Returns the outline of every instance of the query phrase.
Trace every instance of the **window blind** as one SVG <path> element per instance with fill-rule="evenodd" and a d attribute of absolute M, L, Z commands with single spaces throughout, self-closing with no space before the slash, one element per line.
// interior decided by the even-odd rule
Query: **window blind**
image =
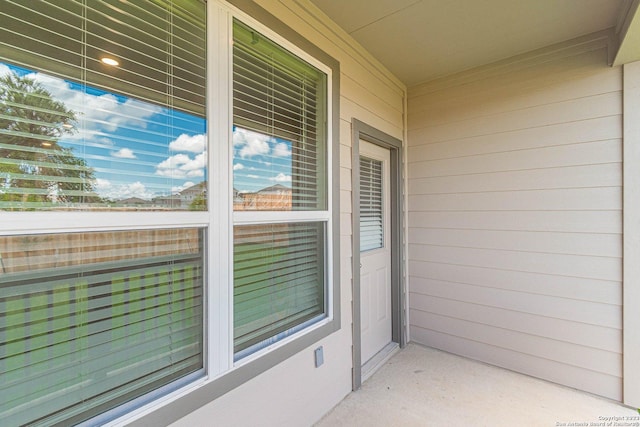
<path fill-rule="evenodd" d="M 233 74 L 233 105 L 234 125 L 238 128 L 273 138 L 272 144 L 285 143 L 291 150 L 287 165 L 278 166 L 277 157 L 282 157 L 273 147 L 261 151 L 262 161 L 255 165 L 253 176 L 263 177 L 263 187 L 270 185 L 269 178 L 276 176 L 290 176 L 292 189 L 291 203 L 288 210 L 312 210 L 327 209 L 326 137 L 327 109 L 327 75 L 239 21 L 234 21 Z M 262 210 L 269 210 L 267 206 L 262 205 Z M 270 171 L 272 176 L 267 176 Z"/>
<path fill-rule="evenodd" d="M 203 368 L 202 343 L 203 254 L 201 229 L 184 229 L 1 237 L 0 242 L 0 378 L 3 397 L 0 401 L 0 425 L 70 425 L 89 418 Z"/>
<path fill-rule="evenodd" d="M 325 238 L 324 224 L 315 222 L 280 224 L 235 226 L 234 233 L 234 349 L 236 353 L 249 348 L 255 344 L 261 345 L 282 338 L 282 334 L 291 333 L 293 327 L 324 314 L 325 310 L 324 244 Z"/>
<path fill-rule="evenodd" d="M 206 57 L 205 4 L 199 0 L 182 1 L 144 0 L 125 2 L 117 0 L 44 0 L 34 4 L 22 1 L 0 0 L 0 210 L 25 210 L 107 208 L 115 210 L 205 210 L 206 186 L 195 187 L 206 180 L 205 65 Z M 180 193 L 190 186 L 201 190 L 197 201 Z M 108 66 L 101 62 L 103 56 L 117 60 L 118 66 Z"/>
<path fill-rule="evenodd" d="M 16 65 L 50 74 L 63 79 L 89 83 L 94 87 L 177 109 L 203 117 L 205 101 L 205 25 L 204 2 L 198 1 L 139 0 L 134 2 L 124 2 L 117 0 L 43 0 L 35 4 L 22 1 L 0 0 L 0 44 L 2 55 Z M 117 60 L 121 64 L 115 69 L 99 61 L 104 55 Z"/>
<path fill-rule="evenodd" d="M 360 156 L 360 245 L 361 251 L 365 251 L 377 249 L 383 247 L 383 192 L 382 169 L 382 162 Z"/>
<path fill-rule="evenodd" d="M 260 223 L 262 212 L 256 212 L 251 225 L 240 224 L 234 226 L 234 350 L 236 360 L 305 328 L 311 323 L 326 317 L 326 258 L 328 191 L 327 158 L 327 75 L 301 58 L 236 19 L 233 28 L 234 209 L 238 210 L 281 211 L 281 223 Z M 288 211 L 316 211 L 317 219 L 311 213 L 306 218 L 311 222 L 298 222 L 298 215 Z"/>

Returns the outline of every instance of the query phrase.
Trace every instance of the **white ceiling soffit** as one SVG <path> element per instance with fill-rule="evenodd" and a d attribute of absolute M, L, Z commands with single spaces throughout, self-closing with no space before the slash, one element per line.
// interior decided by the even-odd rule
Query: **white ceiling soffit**
<path fill-rule="evenodd" d="M 408 86 L 413 85 L 503 59 L 615 26 L 622 9 L 628 10 L 629 0 L 310 0 L 352 36 Z"/>

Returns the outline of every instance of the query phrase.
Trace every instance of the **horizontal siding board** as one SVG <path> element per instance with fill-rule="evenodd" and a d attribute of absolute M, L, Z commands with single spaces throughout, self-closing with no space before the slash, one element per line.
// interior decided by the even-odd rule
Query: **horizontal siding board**
<path fill-rule="evenodd" d="M 534 169 L 598 164 L 622 161 L 621 142 L 618 138 L 600 141 L 531 149 L 526 150 L 468 156 L 454 158 L 434 160 L 425 160 L 418 162 L 410 161 L 408 167 L 409 179 L 440 176 L 449 176 L 507 171 L 529 170 Z"/>
<path fill-rule="evenodd" d="M 620 401 L 622 397 L 622 381 L 620 377 L 587 370 L 581 367 L 564 364 L 551 359 L 546 359 L 507 349 L 488 343 L 463 338 L 423 328 L 412 326 L 410 332 L 412 339 L 420 343 L 428 343 L 432 347 L 478 360 L 505 368 L 606 397 L 615 400 Z"/>
<path fill-rule="evenodd" d="M 615 258 L 543 253 L 501 250 L 438 246 L 416 243 L 408 245 L 413 260 L 437 263 L 448 263 L 458 265 L 466 265 L 516 271 L 530 272 L 564 276 L 616 281 L 622 281 L 622 264 L 620 259 Z"/>
<path fill-rule="evenodd" d="M 431 228 L 414 228 L 409 230 L 409 243 L 424 244 L 485 249 L 509 250 L 555 254 L 566 254 L 622 258 L 622 248 L 619 235 L 611 234 L 571 233 L 549 232 L 529 232 L 490 230 L 459 230 Z"/>
<path fill-rule="evenodd" d="M 495 269 L 486 267 L 464 266 L 453 264 L 434 263 L 412 260 L 409 263 L 409 272 L 411 277 L 410 288 L 412 292 L 424 292 L 431 280 L 438 282 L 448 282 L 515 291 L 531 294 L 541 295 L 620 306 L 622 302 L 622 293 L 619 281 L 611 281 L 552 275 L 548 274 Z"/>
<path fill-rule="evenodd" d="M 402 126 L 402 114 L 398 113 L 395 117 L 381 117 L 374 112 L 368 109 L 368 107 L 358 104 L 347 98 L 341 96 L 340 105 L 340 111 L 341 117 L 345 120 L 349 120 L 353 118 L 357 118 L 363 122 L 369 124 L 382 132 L 386 133 L 401 140 L 403 136 Z"/>
<path fill-rule="evenodd" d="M 622 101 L 621 93 L 618 91 L 589 97 L 533 107 L 510 112 L 502 113 L 491 116 L 458 121 L 440 125 L 426 126 L 421 128 L 411 127 L 413 137 L 417 139 L 426 138 L 434 142 L 439 141 L 447 141 L 472 136 L 494 134 L 529 128 L 546 126 L 561 123 L 580 121 L 600 117 L 610 116 L 619 114 Z"/>
<path fill-rule="evenodd" d="M 402 98 L 394 94 L 377 93 L 372 91 L 366 87 L 364 82 L 358 82 L 348 75 L 342 72 L 341 85 L 341 95 L 352 100 L 357 100 L 360 104 L 365 105 L 370 109 L 382 116 L 396 116 L 403 113 L 403 109 Z M 380 97 L 385 95 L 385 98 Z"/>
<path fill-rule="evenodd" d="M 409 197 L 409 209 L 415 212 L 424 211 L 479 211 L 483 210 L 494 211 L 525 211 L 538 209 L 542 207 L 550 211 L 569 210 L 600 210 L 605 207 L 614 210 L 621 210 L 622 200 L 622 187 L 603 187 L 601 188 L 558 189 L 512 191 L 506 192 L 484 192 L 426 195 L 415 195 Z"/>
<path fill-rule="evenodd" d="M 340 166 L 349 169 L 350 171 L 352 166 L 351 163 L 351 147 L 347 145 L 341 144 L 339 148 L 340 152 L 339 154 L 340 158 Z"/>
<path fill-rule="evenodd" d="M 352 255 L 351 240 L 351 236 L 340 235 L 340 244 L 341 258 L 345 259 L 350 259 Z"/>
<path fill-rule="evenodd" d="M 553 318 L 479 304 L 459 301 L 436 297 L 420 300 L 420 309 L 413 309 L 411 305 L 410 315 L 415 325 L 425 328 L 434 327 L 424 313 L 432 313 L 438 315 L 457 318 L 466 321 L 475 322 L 499 328 L 509 325 L 512 330 L 522 333 L 600 350 L 619 356 L 619 353 L 611 353 L 611 349 L 617 348 L 622 335 L 622 330 L 561 319 Z M 612 374 L 619 375 L 616 369 L 604 367 Z"/>
<path fill-rule="evenodd" d="M 586 325 L 593 325 L 615 329 L 621 329 L 621 319 L 619 315 L 620 306 L 611 304 L 604 304 L 599 302 L 581 301 L 564 298 L 528 293 L 517 290 L 509 290 L 426 279 L 416 280 L 418 287 L 412 285 L 411 294 L 411 308 L 425 311 L 422 306 L 435 297 L 505 309 L 539 316 L 582 323 Z M 504 323 L 503 327 L 510 329 L 510 325 Z M 451 317 L 456 317 L 456 313 L 451 313 Z"/>
<path fill-rule="evenodd" d="M 618 114 L 608 116 L 592 118 L 576 122 L 560 123 L 543 127 L 537 127 L 504 132 L 498 134 L 478 135 L 441 142 L 420 138 L 410 130 L 408 135 L 410 143 L 408 150 L 409 158 L 413 161 L 435 160 L 494 153 L 510 152 L 529 149 L 599 141 L 613 139 L 622 140 L 622 116 Z"/>
<path fill-rule="evenodd" d="M 352 206 L 351 202 L 352 198 L 352 192 L 349 190 L 340 190 L 340 213 L 348 213 L 348 214 L 352 213 Z"/>
<path fill-rule="evenodd" d="M 350 190 L 352 189 L 351 174 L 351 169 L 346 167 L 340 167 L 340 189 L 343 190 Z"/>
<path fill-rule="evenodd" d="M 352 230 L 352 217 L 350 213 L 341 213 L 340 216 L 340 235 L 343 236 L 351 236 Z"/>
<path fill-rule="evenodd" d="M 609 351 L 577 345 L 572 343 L 520 332 L 502 327 L 495 327 L 479 322 L 466 320 L 420 311 L 413 310 L 412 314 L 416 316 L 418 322 L 427 325 L 429 329 L 467 339 L 478 340 L 484 342 L 490 342 L 499 347 L 521 353 L 525 353 L 538 358 L 554 360 L 557 362 L 613 376 L 621 376 L 621 355 Z"/>
<path fill-rule="evenodd" d="M 622 186 L 622 171 L 620 162 L 595 164 L 514 171 L 501 171 L 438 177 L 414 178 L 408 181 L 409 194 L 418 195 L 478 192 L 553 189 L 588 188 Z"/>
<path fill-rule="evenodd" d="M 432 94 L 428 104 L 423 99 L 409 98 L 409 120 L 418 125 L 422 117 L 429 116 L 429 124 L 443 124 L 453 119 L 458 120 L 467 119 L 542 105 L 622 90 L 622 81 L 619 75 L 597 66 L 592 63 L 584 67 L 570 70 L 560 67 L 545 67 L 546 72 L 556 72 L 551 76 L 538 72 L 530 80 L 522 76 L 506 77 L 473 83 L 453 91 Z M 593 61 L 593 53 L 582 58 L 586 61 Z M 598 57 L 603 52 L 595 52 Z M 475 108 L 480 104 L 482 108 Z"/>
<path fill-rule="evenodd" d="M 486 135 L 494 135 L 540 127 L 544 127 L 574 122 L 578 122 L 617 115 L 617 106 L 621 101 L 619 91 L 583 99 L 573 100 L 551 105 L 535 107 L 530 109 L 500 114 L 490 117 L 483 117 L 471 120 L 464 120 L 443 125 L 437 125 L 418 128 L 412 127 L 410 133 L 416 139 L 427 139 L 434 143 L 443 142 Z"/>
<path fill-rule="evenodd" d="M 409 226 L 418 225 L 425 227 L 463 229 L 498 230 L 569 232 L 596 233 L 611 233 L 620 234 L 622 230 L 621 220 L 622 212 L 609 210 L 605 211 L 549 211 L 539 210 L 534 211 L 520 212 L 516 215 L 512 212 L 506 211 L 428 212 L 417 212 L 409 211 Z"/>

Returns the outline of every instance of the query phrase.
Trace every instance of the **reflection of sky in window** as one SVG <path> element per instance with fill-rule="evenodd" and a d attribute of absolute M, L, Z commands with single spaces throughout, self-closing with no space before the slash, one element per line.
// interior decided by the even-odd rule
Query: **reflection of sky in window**
<path fill-rule="evenodd" d="M 234 160 L 233 164 L 234 188 L 241 192 L 256 192 L 264 188 L 278 184 L 291 188 L 291 142 L 234 126 L 233 133 Z"/>
<path fill-rule="evenodd" d="M 204 118 L 147 102 L 0 62 L 0 76 L 11 72 L 34 79 L 50 92 L 54 100 L 59 101 L 76 113 L 74 134 L 65 134 L 59 141 L 61 146 L 72 148 L 74 155 L 85 159 L 87 163 L 95 172 L 96 181 L 94 189 L 102 197 L 117 200 L 135 197 L 149 200 L 155 197 L 173 194 L 207 179 L 206 122 Z M 276 184 L 291 187 L 291 142 L 239 128 L 234 126 L 233 134 L 234 160 L 233 164 L 234 188 L 242 192 L 254 192 Z"/>
<path fill-rule="evenodd" d="M 88 165 L 94 169 L 96 179 L 95 190 L 100 196 L 118 200 L 131 197 L 147 199 L 175 193 L 205 180 L 207 159 L 205 130 L 207 125 L 205 119 L 191 114 L 64 80 L 42 73 L 6 64 L 0 62 L 0 76 L 11 72 L 34 79 L 50 92 L 54 100 L 64 103 L 66 107 L 76 113 L 75 129 L 73 134 L 65 134 L 59 141 L 61 146 L 73 149 L 74 155 L 85 159 Z"/>

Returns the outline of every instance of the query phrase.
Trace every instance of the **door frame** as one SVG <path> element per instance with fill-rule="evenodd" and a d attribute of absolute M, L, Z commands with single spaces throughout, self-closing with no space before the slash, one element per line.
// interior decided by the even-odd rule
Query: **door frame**
<path fill-rule="evenodd" d="M 361 387 L 362 381 L 361 336 L 360 243 L 360 208 L 359 204 L 360 194 L 360 157 L 359 148 L 361 139 L 389 150 L 390 154 L 390 164 L 391 242 L 391 293 L 392 341 L 398 344 L 401 349 L 406 346 L 406 337 L 405 306 L 406 296 L 403 271 L 404 247 L 403 243 L 404 225 L 403 194 L 404 184 L 403 169 L 404 171 L 402 141 L 387 134 L 353 117 L 352 122 L 352 262 L 353 352 L 353 364 L 352 387 L 354 391 Z"/>

